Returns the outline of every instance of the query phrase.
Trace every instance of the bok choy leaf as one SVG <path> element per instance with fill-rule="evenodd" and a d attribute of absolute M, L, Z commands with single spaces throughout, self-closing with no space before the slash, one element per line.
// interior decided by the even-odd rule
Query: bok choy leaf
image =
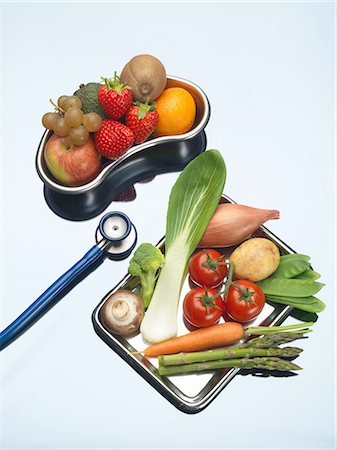
<path fill-rule="evenodd" d="M 218 150 L 207 150 L 189 163 L 180 175 L 172 189 L 169 200 L 166 224 L 165 257 L 165 262 L 160 273 L 150 305 L 141 324 L 141 334 L 149 343 L 157 343 L 177 335 L 177 309 L 182 286 L 187 273 L 189 259 L 199 242 L 219 202 L 224 187 L 226 176 L 226 168 L 223 158 Z"/>

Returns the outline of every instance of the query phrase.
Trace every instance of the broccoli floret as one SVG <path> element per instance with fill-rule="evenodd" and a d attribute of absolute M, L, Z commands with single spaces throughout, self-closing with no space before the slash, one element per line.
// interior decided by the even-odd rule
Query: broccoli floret
<path fill-rule="evenodd" d="M 139 277 L 141 285 L 141 292 L 140 294 L 143 300 L 145 308 L 149 306 L 153 293 L 155 285 L 158 275 L 158 271 L 164 262 L 164 256 L 158 248 L 149 243 L 142 243 L 136 250 L 129 264 L 128 273 L 134 276 Z"/>

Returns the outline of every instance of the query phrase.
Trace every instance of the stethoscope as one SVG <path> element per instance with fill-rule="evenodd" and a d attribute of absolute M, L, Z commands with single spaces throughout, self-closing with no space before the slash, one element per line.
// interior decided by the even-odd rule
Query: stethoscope
<path fill-rule="evenodd" d="M 39 319 L 46 312 L 60 300 L 70 288 L 74 286 L 107 257 L 113 260 L 121 260 L 127 258 L 135 247 L 137 240 L 137 233 L 135 228 L 128 216 L 121 212 L 114 211 L 103 216 L 100 221 L 95 233 L 96 244 L 73 266 L 59 278 L 44 292 L 16 319 L 5 329 L 0 334 L 0 351 L 7 346 L 23 333 Z"/>

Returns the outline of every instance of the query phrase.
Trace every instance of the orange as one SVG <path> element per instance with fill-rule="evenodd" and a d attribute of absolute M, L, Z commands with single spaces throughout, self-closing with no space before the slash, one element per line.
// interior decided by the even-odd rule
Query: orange
<path fill-rule="evenodd" d="M 159 115 L 159 122 L 155 132 L 155 136 L 176 135 L 183 134 L 191 129 L 194 123 L 196 114 L 196 105 L 192 95 L 185 89 L 178 87 L 172 87 L 164 90 L 156 102 L 156 109 Z"/>

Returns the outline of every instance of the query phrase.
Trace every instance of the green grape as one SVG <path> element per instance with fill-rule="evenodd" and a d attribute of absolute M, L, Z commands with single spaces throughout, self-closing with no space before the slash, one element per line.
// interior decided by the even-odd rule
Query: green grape
<path fill-rule="evenodd" d="M 60 108 L 64 109 L 64 103 L 68 97 L 67 95 L 63 95 L 59 97 L 57 103 Z"/>
<path fill-rule="evenodd" d="M 68 96 L 63 102 L 62 110 L 63 108 L 66 112 L 69 108 L 74 107 L 81 109 L 82 107 L 82 103 L 80 99 L 76 96 Z"/>
<path fill-rule="evenodd" d="M 45 114 L 44 114 L 42 118 L 42 123 L 45 128 L 49 130 L 53 130 L 55 124 L 58 118 L 58 114 L 56 113 L 49 112 Z"/>
<path fill-rule="evenodd" d="M 71 128 L 69 135 L 69 136 L 73 145 L 84 145 L 88 140 L 89 136 L 89 132 L 85 129 L 83 125 L 81 125 L 75 128 Z"/>
<path fill-rule="evenodd" d="M 72 142 L 70 136 L 65 137 L 62 141 L 63 145 L 68 149 L 72 146 Z"/>
<path fill-rule="evenodd" d="M 57 136 L 61 137 L 65 137 L 69 135 L 70 129 L 70 128 L 66 123 L 64 118 L 60 116 L 59 116 L 56 121 L 55 126 L 54 124 L 53 130 Z"/>
<path fill-rule="evenodd" d="M 68 109 L 67 110 L 64 115 L 64 118 L 67 124 L 71 127 L 76 127 L 82 124 L 84 115 L 82 111 L 82 110 L 77 107 L 72 107 Z"/>
<path fill-rule="evenodd" d="M 102 123 L 102 119 L 101 116 L 94 112 L 91 112 L 84 115 L 83 124 L 86 129 L 90 132 L 94 132 L 98 131 L 101 127 Z"/>

